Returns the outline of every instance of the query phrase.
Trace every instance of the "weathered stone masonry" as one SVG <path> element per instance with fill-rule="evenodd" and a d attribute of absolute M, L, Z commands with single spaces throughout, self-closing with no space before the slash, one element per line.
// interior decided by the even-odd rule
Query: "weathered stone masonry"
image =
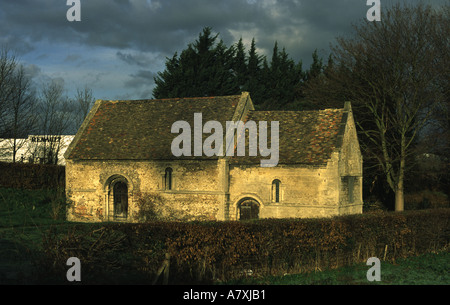
<path fill-rule="evenodd" d="M 248 92 L 238 96 L 134 101 L 97 101 L 66 152 L 66 192 L 71 204 L 67 218 L 72 221 L 120 221 L 135 222 L 144 220 L 140 214 L 142 202 L 149 198 L 158 198 L 160 216 L 186 220 L 235 220 L 252 218 L 321 217 L 362 212 L 362 159 L 350 104 L 346 104 L 344 108 L 302 112 L 288 111 L 255 111 Z M 260 166 L 260 157 L 174 157 L 170 152 L 171 142 L 176 135 L 170 132 L 170 127 L 175 121 L 184 120 L 192 123 L 194 113 L 202 112 L 204 122 L 211 120 L 220 121 L 225 127 L 225 121 L 249 120 L 260 121 L 279 121 L 280 129 L 279 164 L 275 167 L 264 168 Z"/>

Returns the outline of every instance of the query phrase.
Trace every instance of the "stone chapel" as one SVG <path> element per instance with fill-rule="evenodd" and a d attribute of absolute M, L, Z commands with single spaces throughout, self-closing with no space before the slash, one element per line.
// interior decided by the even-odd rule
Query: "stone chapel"
<path fill-rule="evenodd" d="M 148 219 L 144 211 L 153 208 L 152 215 L 160 219 L 199 220 L 239 220 L 265 218 L 298 218 L 323 217 L 362 213 L 362 158 L 350 102 L 345 103 L 341 109 L 331 109 L 308 111 L 255 111 L 250 94 L 244 91 L 241 95 L 191 98 L 175 98 L 155 100 L 97 100 L 65 153 L 66 165 L 66 194 L 70 204 L 67 217 L 70 221 L 93 222 L 107 221 L 140 222 Z M 171 148 L 172 142 L 177 135 L 170 130 L 175 121 L 193 122 L 195 113 L 201 113 L 203 122 L 216 121 L 225 126 L 227 121 L 279 122 L 278 164 L 272 167 L 262 167 L 260 162 L 264 157 L 230 155 L 216 156 L 174 156 Z M 202 134 L 204 140 L 209 134 Z"/>

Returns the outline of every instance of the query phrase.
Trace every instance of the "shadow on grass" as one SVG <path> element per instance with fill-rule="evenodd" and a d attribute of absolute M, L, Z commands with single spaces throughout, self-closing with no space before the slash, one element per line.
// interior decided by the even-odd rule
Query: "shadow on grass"
<path fill-rule="evenodd" d="M 437 254 L 430 253 L 415 257 L 411 257 L 399 260 L 395 262 L 381 262 L 381 281 L 368 282 L 366 275 L 370 267 L 363 263 L 331 270 L 281 276 L 271 276 L 262 278 L 250 279 L 250 278 L 237 281 L 231 281 L 224 284 L 250 285 L 254 284 L 273 285 L 375 285 L 446 285 L 450 284 L 450 275 L 448 271 L 450 268 L 450 252 L 442 252 Z"/>

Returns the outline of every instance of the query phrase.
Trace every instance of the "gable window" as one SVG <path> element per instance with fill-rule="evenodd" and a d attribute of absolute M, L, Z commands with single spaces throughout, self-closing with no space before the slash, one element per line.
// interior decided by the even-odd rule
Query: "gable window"
<path fill-rule="evenodd" d="M 272 183 L 272 201 L 275 202 L 280 202 L 280 191 L 281 181 L 277 179 L 274 179 Z"/>
<path fill-rule="evenodd" d="M 172 172 L 173 172 L 172 168 L 168 167 L 165 171 L 165 178 L 164 176 L 165 184 L 165 189 L 168 190 L 172 190 L 173 183 L 172 176 Z"/>

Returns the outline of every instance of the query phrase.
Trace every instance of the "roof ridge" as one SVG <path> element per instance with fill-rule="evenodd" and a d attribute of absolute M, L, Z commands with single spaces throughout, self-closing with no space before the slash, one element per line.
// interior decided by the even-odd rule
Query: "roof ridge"
<path fill-rule="evenodd" d="M 108 102 L 129 102 L 150 101 L 158 101 L 179 100 L 209 100 L 217 98 L 224 98 L 239 97 L 242 95 L 226 95 L 222 96 L 215 96 L 195 97 L 177 97 L 171 98 L 151 99 L 129 99 L 113 100 L 101 99 L 101 101 Z"/>
<path fill-rule="evenodd" d="M 298 113 L 311 112 L 330 111 L 341 111 L 345 109 L 343 108 L 328 108 L 324 109 L 306 110 L 251 110 L 251 112 L 267 112 L 292 113 Z"/>

